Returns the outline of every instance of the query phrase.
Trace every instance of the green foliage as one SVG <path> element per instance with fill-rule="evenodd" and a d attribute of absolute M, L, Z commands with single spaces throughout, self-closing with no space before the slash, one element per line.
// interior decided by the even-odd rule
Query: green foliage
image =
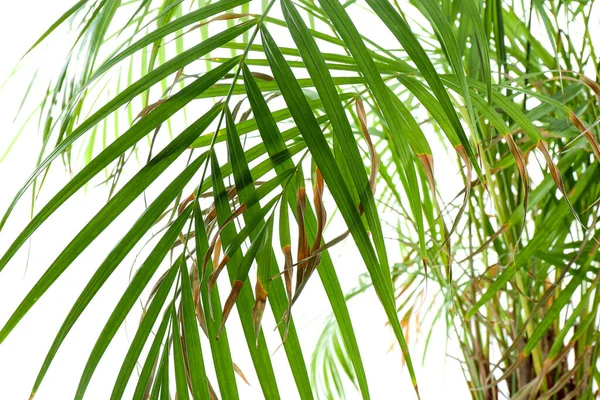
<path fill-rule="evenodd" d="M 600 388 L 598 310 L 600 291 L 598 286 L 600 185 L 598 130 L 600 95 L 598 44 L 589 27 L 598 19 L 597 5 L 587 1 L 413 0 L 328 0 L 234 1 L 83 0 L 67 11 L 30 47 L 33 52 L 65 26 L 72 27 L 72 45 L 60 73 L 47 83 L 46 95 L 36 101 L 42 147 L 37 166 L 5 212 L 0 229 L 26 193 L 40 194 L 50 165 L 61 161 L 76 174 L 36 213 L 0 258 L 1 272 L 39 227 L 74 195 L 104 171 L 111 198 L 61 252 L 0 329 L 0 344 L 86 248 L 135 201 L 160 182 L 160 192 L 101 263 L 67 316 L 48 351 L 31 392 L 35 395 L 72 327 L 116 269 L 158 225 L 160 237 L 118 301 L 97 340 L 81 376 L 75 397 L 81 399 L 115 334 L 140 298 L 146 306 L 110 395 L 121 399 L 131 384 L 136 398 L 239 398 L 240 371 L 232 351 L 229 318 L 238 318 L 262 394 L 268 399 L 280 399 L 283 383 L 272 363 L 262 324 L 265 309 L 273 313 L 284 352 L 300 399 L 345 397 L 351 389 L 370 399 L 369 383 L 347 303 L 360 302 L 362 293 L 373 288 L 379 298 L 418 397 L 420 381 L 411 352 L 415 332 L 427 341 L 438 326 L 458 338 L 464 375 L 473 399 L 594 398 Z M 332 311 L 309 363 L 293 318 L 294 304 L 303 300 L 303 289 L 317 279 L 321 281 Z M 339 281 L 344 268 L 333 263 L 330 252 L 345 239 L 356 245 L 367 271 L 355 290 L 345 296 Z M 360 14 L 385 29 L 386 46 L 370 37 Z M 436 164 L 460 176 L 456 184 L 441 183 Z M 340 235 L 327 228 L 331 219 L 348 228 Z M 222 298 L 224 275 L 228 275 L 230 291 Z M 83 158 L 73 151 L 76 145 L 86 150 Z M 124 170 L 135 172 L 124 184 Z M 131 378 L 137 362 L 141 373 Z"/>

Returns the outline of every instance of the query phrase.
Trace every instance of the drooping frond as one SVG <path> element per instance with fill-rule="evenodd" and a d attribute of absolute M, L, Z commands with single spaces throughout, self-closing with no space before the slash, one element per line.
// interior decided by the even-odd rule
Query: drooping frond
<path fill-rule="evenodd" d="M 56 21 L 27 52 L 37 52 L 62 29 L 71 41 L 60 72 L 48 81 L 31 83 L 48 87 L 38 104 L 23 103 L 37 111 L 42 148 L 37 166 L 2 216 L 0 230 L 29 191 L 38 196 L 50 166 L 61 160 L 74 176 L 34 213 L 0 259 L 1 272 L 32 235 L 77 192 L 94 181 L 109 186 L 109 200 L 59 254 L 0 329 L 0 344 L 89 245 L 124 213 L 141 196 L 148 203 L 135 222 L 98 265 L 55 336 L 31 391 L 35 395 L 72 328 L 126 256 L 148 243 L 148 251 L 99 335 L 80 377 L 76 397 L 81 399 L 114 337 L 140 298 L 145 308 L 111 391 L 111 399 L 122 398 L 129 387 L 137 398 L 237 398 L 244 373 L 237 367 L 228 334 L 230 320 L 237 317 L 262 395 L 280 399 L 283 383 L 272 361 L 263 324 L 265 313 L 272 313 L 286 359 L 300 398 L 344 397 L 346 376 L 365 399 L 371 397 L 366 372 L 346 301 L 359 301 L 361 292 L 374 289 L 418 397 L 420 382 L 411 348 L 415 336 L 441 325 L 459 339 L 466 378 L 474 399 L 591 397 L 598 389 L 598 216 L 600 192 L 598 128 L 600 101 L 596 39 L 589 29 L 600 12 L 594 2 L 469 0 L 388 1 L 290 0 L 275 1 L 81 0 Z M 310 362 L 294 319 L 295 305 L 304 301 L 304 288 L 318 281 L 323 286 L 332 312 Z M 339 282 L 345 266 L 335 265 L 331 255 L 344 240 L 355 246 L 367 271 L 360 288 L 346 297 Z M 576 24 L 584 32 L 570 35 Z"/>

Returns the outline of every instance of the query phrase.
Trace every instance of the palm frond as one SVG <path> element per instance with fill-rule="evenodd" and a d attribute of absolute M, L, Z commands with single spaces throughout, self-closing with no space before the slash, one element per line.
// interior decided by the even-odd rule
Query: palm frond
<path fill-rule="evenodd" d="M 158 239 L 124 291 L 96 341 L 81 375 L 75 397 L 81 399 L 114 337 L 138 300 L 143 299 L 144 311 L 110 394 L 114 400 L 133 390 L 134 398 L 240 398 L 239 379 L 247 380 L 236 363 L 229 320 L 237 317 L 261 394 L 268 399 L 282 398 L 284 384 L 267 345 L 282 345 L 299 398 L 343 398 L 351 389 L 370 399 L 369 381 L 346 301 L 358 301 L 369 287 L 375 289 L 418 398 L 424 377 L 418 377 L 411 338 L 442 326 L 456 336 L 472 398 L 591 398 L 598 393 L 598 218 L 600 187 L 598 131 L 600 87 L 596 39 L 589 29 L 599 12 L 594 2 L 469 0 L 388 1 L 232 0 L 187 2 L 179 0 L 81 1 L 65 12 L 25 53 L 35 53 L 62 28 L 71 28 L 62 70 L 47 82 L 33 80 L 30 85 L 48 88 L 30 110 L 38 119 L 42 148 L 34 171 L 13 198 L 0 223 L 1 230 L 25 195 L 32 191 L 33 211 L 51 165 L 62 161 L 74 177 L 41 206 L 0 258 L 2 272 L 31 236 L 88 183 L 99 180 L 109 186 L 109 200 L 59 254 L 0 329 L 1 344 L 78 257 L 142 195 L 148 202 L 145 210 L 99 264 L 58 331 L 32 387 L 34 397 L 69 333 L 112 274 L 143 240 Z M 318 276 L 332 311 L 310 361 L 292 314 Z M 356 246 L 367 271 L 356 290 L 345 296 L 339 280 L 344 267 L 334 264 L 331 253 L 347 238 Z M 279 337 L 266 334 L 262 324 L 270 311 Z M 382 27 L 380 37 L 374 38 L 368 23 Z M 141 373 L 131 378 L 138 363 Z"/>

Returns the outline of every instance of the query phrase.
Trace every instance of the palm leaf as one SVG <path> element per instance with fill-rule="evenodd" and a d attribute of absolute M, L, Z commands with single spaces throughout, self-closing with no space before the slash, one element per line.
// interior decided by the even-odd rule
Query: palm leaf
<path fill-rule="evenodd" d="M 81 189 L 99 181 L 108 187 L 109 198 L 44 271 L 0 329 L 1 345 L 66 271 L 78 267 L 77 258 L 143 196 L 146 208 L 104 255 L 56 333 L 31 390 L 34 397 L 77 321 L 130 254 L 158 238 L 114 306 L 87 359 L 74 397 L 82 398 L 114 339 L 139 299 L 145 307 L 114 384 L 105 387 L 114 400 L 132 391 L 134 398 L 242 398 L 247 383 L 265 398 L 278 399 L 296 392 L 301 399 L 361 396 L 368 399 L 375 392 L 362 356 L 370 343 L 360 341 L 346 301 L 358 302 L 370 287 L 376 292 L 418 398 L 414 340 L 425 336 L 425 349 L 441 327 L 459 351 L 471 398 L 593 398 L 600 382 L 597 365 L 598 242 L 600 182 L 598 178 L 600 85 L 593 74 L 598 69 L 595 45 L 593 3 L 552 0 L 547 2 L 370 0 L 365 1 L 310 0 L 185 2 L 180 0 L 78 1 L 43 32 L 19 62 L 22 66 L 65 26 L 72 29 L 65 52 L 51 55 L 65 61 L 49 79 L 33 74 L 18 109 L 26 124 L 38 123 L 41 148 L 34 170 L 7 205 L 0 231 L 30 191 L 32 216 L 0 257 L 0 271 L 16 262 L 16 253 Z M 340 282 L 345 269 L 333 261 L 341 242 L 356 247 L 366 272 L 346 296 Z M 309 305 L 311 314 L 331 310 L 310 361 L 304 329 L 293 321 L 297 309 Z M 50 167 L 61 162 L 73 175 L 39 208 L 40 191 L 49 189 Z M 307 294 L 320 281 L 329 303 L 313 305 Z M 19 130 L 1 159 L 18 149 Z M 278 332 L 270 334 L 271 313 Z M 280 345 L 285 356 L 271 357 Z"/>

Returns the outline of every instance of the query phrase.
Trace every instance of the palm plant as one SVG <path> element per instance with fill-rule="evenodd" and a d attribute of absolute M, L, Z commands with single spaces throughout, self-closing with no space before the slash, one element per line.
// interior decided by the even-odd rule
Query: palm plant
<path fill-rule="evenodd" d="M 261 323 L 266 308 L 272 312 L 300 399 L 344 396 L 343 374 L 353 381 L 363 398 L 370 398 L 366 373 L 346 302 L 373 287 L 398 344 L 418 397 L 418 382 L 407 336 L 418 328 L 427 340 L 434 327 L 442 326 L 461 343 L 463 371 L 473 399 L 594 398 L 600 384 L 598 310 L 598 216 L 600 192 L 599 151 L 596 128 L 600 103 L 599 67 L 591 25 L 598 22 L 598 7 L 593 1 L 541 0 L 293 1 L 80 0 L 49 28 L 30 50 L 51 39 L 55 30 L 70 27 L 73 40 L 60 73 L 48 82 L 45 94 L 31 112 L 38 116 L 43 143 L 38 165 L 6 211 L 0 229 L 29 190 L 37 197 L 50 166 L 60 160 L 75 174 L 31 219 L 0 259 L 1 271 L 34 233 L 68 199 L 95 179 L 108 184 L 110 199 L 62 251 L 0 329 L 0 344 L 86 248 L 140 195 L 147 200 L 147 208 L 103 260 L 66 317 L 49 350 L 31 391 L 34 396 L 72 327 L 126 256 L 142 246 L 148 249 L 98 337 L 79 380 L 76 398 L 82 398 L 111 341 L 140 298 L 145 309 L 111 391 L 111 397 L 158 398 L 238 399 L 235 358 L 227 338 L 229 314 L 235 306 L 263 397 L 279 399 L 282 382 L 272 365 Z M 293 319 L 293 304 L 303 301 L 303 288 L 320 279 L 333 311 L 313 356 L 310 373 Z M 346 239 L 356 246 L 367 269 L 359 287 L 345 296 L 338 280 L 345 267 L 333 263 L 329 250 Z M 447 186 L 433 162 L 460 175 L 462 184 Z M 387 46 L 372 37 L 373 29 L 384 29 Z"/>

